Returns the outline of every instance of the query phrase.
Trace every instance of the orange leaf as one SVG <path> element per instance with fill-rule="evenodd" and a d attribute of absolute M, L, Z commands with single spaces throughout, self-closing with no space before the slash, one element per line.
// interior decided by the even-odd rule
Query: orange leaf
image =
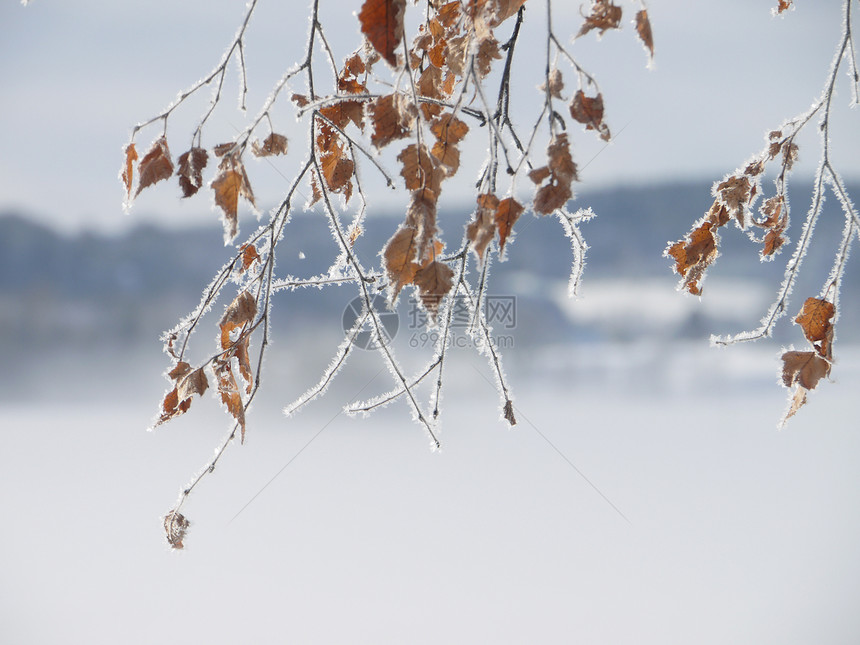
<path fill-rule="evenodd" d="M 831 356 L 831 345 L 833 333 L 832 319 L 835 313 L 834 304 L 826 300 L 810 297 L 804 303 L 802 310 L 795 319 L 795 323 L 801 326 L 805 336 L 817 351 L 819 355 L 829 360 Z"/>
<path fill-rule="evenodd" d="M 783 12 L 789 9 L 793 5 L 793 0 L 778 0 L 777 12 L 781 14 Z"/>
<path fill-rule="evenodd" d="M 231 368 L 229 361 L 218 361 L 215 366 L 215 371 L 218 382 L 218 390 L 220 395 L 221 401 L 226 407 L 228 411 L 237 421 L 241 428 L 241 441 L 244 442 L 245 430 L 245 421 L 244 406 L 237 382 Z"/>
<path fill-rule="evenodd" d="M 504 249 L 505 244 L 514 224 L 524 211 L 524 207 L 518 203 L 515 199 L 509 197 L 500 201 L 495 213 L 495 220 L 499 235 L 499 254 L 501 255 Z"/>
<path fill-rule="evenodd" d="M 382 253 L 385 267 L 392 290 L 391 301 L 395 300 L 402 287 L 413 282 L 416 272 L 421 267 L 416 262 L 418 243 L 418 232 L 416 228 L 408 226 L 401 226 L 389 240 L 384 248 Z"/>
<path fill-rule="evenodd" d="M 150 149 L 141 161 L 139 167 L 140 178 L 137 191 L 137 195 L 145 188 L 157 182 L 170 177 L 173 173 L 174 166 L 171 160 L 170 154 L 166 138 L 162 137 L 155 141 Z"/>
<path fill-rule="evenodd" d="M 208 154 L 205 149 L 197 147 L 192 147 L 189 151 L 182 154 L 178 159 L 178 165 L 177 174 L 179 178 L 179 183 L 183 193 L 183 198 L 189 197 L 195 194 L 203 184 L 202 173 L 208 162 Z"/>
<path fill-rule="evenodd" d="M 405 0 L 365 0 L 358 17 L 362 32 L 377 52 L 393 67 L 397 66 L 395 51 L 400 44 L 403 34 L 403 14 L 405 6 Z"/>
<path fill-rule="evenodd" d="M 210 185 L 215 193 L 215 202 L 222 210 L 224 215 L 225 239 L 232 239 L 238 232 L 238 200 L 241 195 L 255 207 L 254 196 L 243 164 L 238 158 L 231 154 L 224 158 L 219 167 L 219 173 Z"/>
<path fill-rule="evenodd" d="M 133 182 L 133 177 L 134 163 L 139 157 L 134 143 L 130 143 L 125 149 L 126 160 L 121 175 L 122 180 L 127 192 L 127 199 L 131 199 L 131 193 Z"/>
<path fill-rule="evenodd" d="M 675 271 L 683 277 L 682 284 L 690 294 L 701 295 L 701 290 L 699 283 L 704 277 L 705 270 L 717 257 L 718 239 L 714 233 L 715 225 L 709 221 L 704 221 L 688 235 L 688 240 L 682 239 L 667 248 L 665 255 L 674 258 L 676 262 Z"/>
<path fill-rule="evenodd" d="M 247 244 L 241 247 L 242 255 L 242 268 L 240 269 L 240 273 L 247 271 L 255 261 L 260 261 L 260 257 L 256 247 L 252 244 Z"/>

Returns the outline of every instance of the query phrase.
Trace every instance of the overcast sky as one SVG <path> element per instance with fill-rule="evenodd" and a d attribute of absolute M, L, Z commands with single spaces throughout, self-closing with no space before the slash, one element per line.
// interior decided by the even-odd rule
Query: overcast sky
<path fill-rule="evenodd" d="M 155 0 L 106 3 L 99 0 L 34 0 L 26 7 L 9 0 L 0 4 L 0 136 L 0 209 L 17 208 L 67 230 L 124 228 L 142 221 L 196 223 L 215 220 L 209 195 L 181 202 L 177 186 L 162 184 L 143 193 L 129 215 L 121 211 L 123 195 L 117 176 L 132 125 L 158 114 L 181 91 L 214 68 L 243 17 L 243 0 Z M 652 0 L 648 3 L 656 46 L 656 62 L 652 70 L 630 22 L 637 4 L 624 2 L 624 30 L 565 42 L 581 64 L 599 79 L 606 104 L 606 120 L 618 138 L 605 150 L 592 134 L 576 131 L 574 158 L 583 169 L 581 189 L 684 179 L 718 180 L 762 148 L 764 133 L 805 110 L 820 93 L 842 29 L 841 0 L 798 0 L 796 10 L 774 19 L 770 13 L 777 0 Z M 237 73 L 228 72 L 225 99 L 203 137 L 207 146 L 228 139 L 252 117 L 281 73 L 303 57 L 308 1 L 261 1 L 248 33 L 246 57 L 250 87 L 247 116 L 237 110 Z M 523 38 L 514 111 L 524 129 L 538 109 L 542 46 L 536 34 L 545 27 L 545 2 L 528 0 L 528 31 Z M 303 135 L 285 108 L 276 127 L 290 135 L 292 148 L 287 161 L 249 163 L 249 173 L 263 209 L 277 202 L 291 165 L 303 159 Z M 850 91 L 843 75 L 837 98 L 834 157 L 845 178 L 860 178 L 858 112 L 849 110 Z M 361 0 L 324 2 L 323 20 L 338 57 L 352 52 L 361 42 L 354 17 Z M 191 128 L 206 108 L 207 95 L 177 111 L 168 133 L 175 156 L 183 151 Z M 555 2 L 552 15 L 557 33 L 573 35 L 581 25 L 580 1 Z M 801 141 L 801 164 L 796 182 L 813 173 L 817 160 L 816 137 Z M 470 200 L 468 180 L 458 186 L 445 184 L 447 204 Z M 138 134 L 139 147 L 146 148 L 159 133 L 157 126 Z M 381 206 L 395 204 L 388 195 L 373 196 Z M 483 143 L 477 143 L 473 158 L 478 161 Z M 510 28 L 502 26 L 496 35 L 506 37 Z M 472 180 L 478 168 L 466 168 Z M 290 91 L 304 91 L 299 82 Z"/>

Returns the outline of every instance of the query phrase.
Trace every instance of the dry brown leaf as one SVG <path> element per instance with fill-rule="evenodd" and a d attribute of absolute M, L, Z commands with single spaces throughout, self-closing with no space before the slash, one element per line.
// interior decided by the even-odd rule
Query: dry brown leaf
<path fill-rule="evenodd" d="M 190 409 L 193 394 L 202 395 L 208 387 L 208 381 L 202 367 L 194 371 L 187 362 L 179 361 L 167 375 L 176 383 L 174 388 L 168 392 L 163 401 L 161 415 L 154 425 L 156 427 L 186 412 Z"/>
<path fill-rule="evenodd" d="M 351 195 L 351 179 L 354 173 L 354 162 L 346 153 L 344 149 L 337 145 L 332 151 L 322 156 L 321 161 L 322 171 L 327 187 L 333 192 L 342 192 L 347 194 L 347 201 Z"/>
<path fill-rule="evenodd" d="M 432 249 L 431 243 L 437 232 L 436 218 L 437 214 L 437 195 L 428 189 L 419 189 L 412 192 L 410 204 L 407 209 L 404 226 L 408 228 L 414 228 L 417 232 L 414 243 L 416 248 L 415 259 L 419 264 L 429 256 Z"/>
<path fill-rule="evenodd" d="M 562 99 L 561 92 L 564 86 L 563 78 L 560 69 L 554 68 L 549 75 L 549 82 L 542 83 L 539 88 L 542 92 L 548 90 L 551 96 L 558 99 Z"/>
<path fill-rule="evenodd" d="M 400 44 L 403 34 L 403 14 L 405 6 L 405 0 L 365 0 L 358 17 L 361 25 L 361 30 L 376 51 L 393 67 L 397 66 L 395 51 Z"/>
<path fill-rule="evenodd" d="M 421 301 L 430 316 L 431 322 L 435 323 L 441 302 L 453 286 L 454 271 L 444 262 L 434 260 L 421 268 L 415 273 L 414 282 L 418 288 Z"/>
<path fill-rule="evenodd" d="M 700 281 L 704 278 L 704 274 L 707 268 L 717 257 L 718 239 L 713 231 L 716 227 L 711 221 L 704 221 L 685 238 L 669 246 L 664 254 L 675 259 L 676 263 L 674 270 L 683 277 L 682 285 L 690 293 L 694 295 L 701 295 Z"/>
<path fill-rule="evenodd" d="M 577 38 L 582 36 L 594 29 L 599 29 L 602 36 L 607 30 L 619 28 L 622 15 L 622 9 L 608 0 L 593 0 L 591 14 L 587 16 L 584 23 L 577 36 Z"/>
<path fill-rule="evenodd" d="M 394 140 L 404 138 L 410 134 L 414 120 L 414 109 L 402 105 L 402 98 L 395 94 L 390 94 L 378 98 L 370 103 L 368 107 L 369 117 L 374 129 L 370 139 L 375 147 L 381 148 Z"/>
<path fill-rule="evenodd" d="M 246 429 L 245 422 L 245 415 L 244 406 L 239 388 L 231 367 L 229 360 L 216 362 L 214 369 L 218 384 L 218 390 L 221 401 L 240 426 L 241 430 L 241 442 L 243 443 Z"/>
<path fill-rule="evenodd" d="M 748 177 L 744 176 L 732 176 L 716 186 L 716 195 L 721 202 L 726 205 L 731 216 L 736 219 L 741 228 L 745 228 L 746 224 L 745 217 L 745 206 L 749 201 L 751 197 L 751 185 Z"/>
<path fill-rule="evenodd" d="M 202 172 L 205 168 L 208 162 L 208 154 L 205 149 L 198 147 L 193 147 L 178 158 L 178 165 L 177 174 L 179 179 L 179 183 L 183 194 L 183 199 L 189 197 L 197 193 L 203 184 Z"/>
<path fill-rule="evenodd" d="M 832 322 L 835 312 L 834 304 L 827 300 L 810 297 L 804 302 L 802 310 L 795 319 L 795 323 L 801 326 L 805 336 L 815 349 L 819 355 L 829 360 L 832 358 L 832 341 L 834 333 Z"/>
<path fill-rule="evenodd" d="M 441 191 L 441 182 L 444 176 L 435 156 L 429 153 L 423 142 L 420 147 L 416 144 L 410 144 L 403 149 L 396 159 L 402 163 L 401 175 L 404 179 L 406 188 L 411 191 L 422 189 L 432 190 L 434 195 L 438 196 Z"/>
<path fill-rule="evenodd" d="M 831 366 L 829 362 L 814 352 L 787 351 L 782 355 L 783 364 L 782 382 L 788 389 L 795 385 L 795 391 L 790 400 L 789 408 L 782 419 L 783 424 L 798 411 L 807 401 L 807 393 L 816 387 L 821 378 L 829 376 Z"/>
<path fill-rule="evenodd" d="M 163 520 L 163 524 L 167 540 L 171 548 L 179 550 L 184 548 L 183 542 L 190 524 L 189 520 L 183 515 L 175 510 L 171 510 L 165 516 Z"/>
<path fill-rule="evenodd" d="M 260 262 L 260 257 L 258 251 L 255 245 L 251 244 L 246 244 L 241 247 L 242 257 L 242 266 L 239 273 L 243 273 L 249 269 L 254 262 Z"/>
<path fill-rule="evenodd" d="M 229 155 L 224 158 L 219 166 L 219 173 L 210 185 L 215 194 L 215 203 L 222 209 L 224 216 L 225 238 L 231 240 L 236 236 L 238 229 L 238 200 L 241 195 L 255 207 L 254 196 L 243 164 L 239 158 L 233 155 Z"/>
<path fill-rule="evenodd" d="M 255 298 L 247 291 L 241 291 L 225 310 L 225 312 L 219 324 L 221 331 L 221 349 L 228 349 L 233 343 L 230 337 L 230 333 L 234 330 L 242 327 L 252 322 L 257 314 L 257 304 Z"/>
<path fill-rule="evenodd" d="M 513 198 L 509 197 L 500 201 L 495 213 L 495 221 L 499 234 L 499 255 L 503 253 L 505 244 L 516 221 L 524 211 L 524 207 Z"/>
<path fill-rule="evenodd" d="M 166 138 L 162 137 L 155 141 L 149 150 L 140 162 L 139 167 L 139 182 L 136 196 L 145 188 L 162 180 L 170 177 L 173 173 L 174 167 L 171 158 Z"/>
<path fill-rule="evenodd" d="M 793 0 L 778 0 L 777 13 L 781 14 L 783 12 L 789 9 L 793 4 Z"/>
<path fill-rule="evenodd" d="M 603 122 L 604 108 L 602 94 L 598 93 L 595 97 L 587 97 L 582 90 L 578 90 L 574 96 L 569 106 L 571 115 L 575 120 L 586 125 L 587 130 L 596 130 L 604 141 L 609 141 L 611 137 L 609 127 Z"/>
<path fill-rule="evenodd" d="M 502 56 L 499 50 L 499 45 L 497 40 L 491 36 L 480 41 L 475 59 L 478 75 L 482 78 L 487 76 L 491 70 L 492 66 L 494 60 L 500 60 Z"/>
<path fill-rule="evenodd" d="M 396 299 L 403 286 L 413 282 L 416 271 L 421 267 L 416 262 L 418 243 L 418 232 L 416 228 L 402 225 L 389 240 L 384 247 L 382 252 L 384 264 L 392 292 L 391 297 L 392 302 Z"/>
<path fill-rule="evenodd" d="M 331 105 L 320 108 L 319 112 L 338 127 L 344 129 L 350 121 L 355 124 L 359 129 L 363 129 L 364 121 L 364 107 L 361 101 L 342 99 Z"/>
<path fill-rule="evenodd" d="M 287 154 L 288 144 L 287 136 L 272 132 L 264 139 L 262 143 L 256 140 L 252 144 L 252 151 L 255 156 L 260 157 L 266 157 L 276 155 L 282 155 Z"/>
<path fill-rule="evenodd" d="M 133 184 L 134 168 L 134 163 L 139 157 L 134 143 L 130 143 L 125 149 L 125 162 L 121 174 L 121 178 L 126 189 L 127 195 L 127 199 L 131 200 L 131 193 Z"/>
<path fill-rule="evenodd" d="M 524 4 L 526 0 L 494 0 L 497 8 L 496 7 L 489 22 L 490 27 L 495 28 L 510 17 L 517 13 L 520 7 Z"/>
<path fill-rule="evenodd" d="M 443 73 L 440 69 L 432 65 L 425 68 L 420 75 L 417 82 L 417 86 L 420 96 L 437 100 L 443 99 L 442 86 Z M 439 115 L 443 111 L 443 106 L 435 103 L 425 102 L 421 102 L 421 108 L 425 118 L 430 119 Z"/>
<path fill-rule="evenodd" d="M 651 58 L 654 58 L 654 47 L 652 31 L 648 15 L 647 10 L 643 9 L 636 14 L 636 30 L 643 44 L 648 50 Z"/>
<path fill-rule="evenodd" d="M 466 233 L 473 251 L 477 256 L 481 264 L 484 259 L 484 255 L 496 232 L 496 224 L 495 215 L 500 202 L 494 194 L 480 194 L 477 199 L 477 207 L 474 219 L 467 227 Z"/>
<path fill-rule="evenodd" d="M 540 168 L 532 171 L 529 175 L 534 182 L 539 176 L 542 180 L 549 179 L 548 183 L 539 186 L 535 194 L 533 207 L 536 213 L 543 214 L 549 214 L 562 207 L 573 197 L 571 185 L 573 181 L 577 179 L 577 168 L 571 157 L 567 135 L 563 133 L 553 137 L 547 149 L 548 165 L 546 169 Z"/>

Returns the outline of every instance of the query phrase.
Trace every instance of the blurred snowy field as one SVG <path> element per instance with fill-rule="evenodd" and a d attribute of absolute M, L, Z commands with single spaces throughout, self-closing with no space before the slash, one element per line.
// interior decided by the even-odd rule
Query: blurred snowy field
<path fill-rule="evenodd" d="M 228 431 L 227 421 L 210 397 L 195 403 L 188 415 L 147 434 L 163 386 L 154 360 L 127 361 L 127 357 L 67 357 L 30 374 L 29 394 L 0 399 L 5 444 L 0 454 L 0 510 L 7 526 L 0 536 L 0 641 L 17 644 L 199 642 L 214 643 L 541 643 L 854 644 L 860 635 L 860 490 L 858 412 L 860 349 L 839 346 L 840 365 L 783 431 L 776 428 L 787 393 L 775 385 L 778 349 L 770 345 L 712 349 L 706 344 L 639 342 L 593 343 L 509 353 L 508 370 L 520 423 L 512 430 L 499 420 L 499 406 L 484 359 L 466 351 L 451 355 L 439 452 L 433 453 L 401 401 L 363 420 L 340 414 L 341 403 L 388 389 L 387 376 L 375 360 L 360 358 L 323 400 L 287 420 L 280 407 L 313 383 L 320 366 L 277 345 L 268 361 L 268 383 L 249 420 L 246 445 L 234 445 L 183 509 L 192 521 L 184 553 L 169 551 L 158 519 Z"/>

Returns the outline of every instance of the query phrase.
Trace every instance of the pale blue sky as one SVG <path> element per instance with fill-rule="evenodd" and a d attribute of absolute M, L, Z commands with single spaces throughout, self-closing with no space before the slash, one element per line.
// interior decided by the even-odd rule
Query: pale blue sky
<path fill-rule="evenodd" d="M 0 208 L 17 207 L 65 229 L 118 229 L 143 221 L 197 223 L 216 220 L 208 195 L 180 202 L 177 186 L 163 184 L 143 193 L 131 214 L 121 212 L 122 194 L 117 175 L 131 126 L 158 113 L 182 90 L 213 69 L 243 16 L 245 3 L 237 0 L 155 0 L 106 3 L 95 0 L 34 0 L 26 7 L 8 0 L 0 6 L 0 137 Z M 637 5 L 625 1 L 625 30 L 607 33 L 600 43 L 592 34 L 570 45 L 571 52 L 600 80 L 606 103 L 606 119 L 619 138 L 605 150 L 589 133 L 576 132 L 574 156 L 583 169 L 581 189 L 689 178 L 715 180 L 737 167 L 762 147 L 764 133 L 807 108 L 820 92 L 841 30 L 841 2 L 798 0 L 796 9 L 777 19 L 770 16 L 775 0 L 725 1 L 650 0 L 649 5 L 658 56 L 653 70 L 646 70 L 647 59 L 629 23 Z M 250 85 L 247 116 L 235 109 L 237 73 L 230 69 L 223 107 L 216 112 L 203 142 L 210 145 L 227 139 L 253 115 L 281 73 L 303 57 L 308 2 L 261 2 L 250 28 L 246 55 Z M 248 165 L 251 179 L 263 209 L 276 202 L 291 164 L 302 160 L 304 135 L 284 109 L 279 126 L 291 136 L 291 155 L 276 168 L 260 162 Z M 851 95 L 845 82 L 839 88 L 834 157 L 846 178 L 860 178 L 858 113 L 847 108 Z M 540 82 L 542 44 L 524 36 L 515 115 L 526 130 L 541 95 L 528 93 Z M 323 4 L 329 33 L 338 55 L 350 53 L 360 41 L 353 13 L 361 6 L 357 1 Z M 206 106 L 205 98 L 177 112 L 168 132 L 175 156 L 182 152 L 191 128 Z M 553 12 L 557 32 L 570 35 L 578 29 L 580 2 L 556 2 Z M 818 160 L 815 134 L 801 143 L 800 173 L 811 174 Z M 468 199 L 475 168 L 467 168 L 468 181 L 445 187 L 447 203 Z M 534 30 L 544 29 L 545 3 L 529 0 L 529 23 Z M 138 135 L 143 149 L 158 135 L 157 126 Z M 378 195 L 377 205 L 396 205 L 389 195 Z M 478 161 L 484 143 L 478 141 L 473 158 Z"/>

